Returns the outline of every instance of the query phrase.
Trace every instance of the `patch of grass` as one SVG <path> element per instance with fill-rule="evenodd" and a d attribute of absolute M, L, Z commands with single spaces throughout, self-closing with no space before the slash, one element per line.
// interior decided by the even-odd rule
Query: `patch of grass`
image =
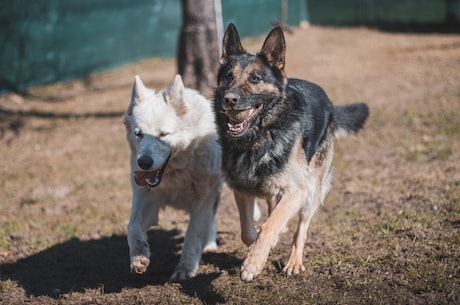
<path fill-rule="evenodd" d="M 80 225 L 76 223 L 75 223 L 62 222 L 56 225 L 55 231 L 57 235 L 61 236 L 61 238 L 65 239 L 69 239 L 76 236 L 79 232 L 79 229 Z"/>
<path fill-rule="evenodd" d="M 401 227 L 400 222 L 400 220 L 396 217 L 393 216 L 388 218 L 384 221 L 378 225 L 380 231 L 384 236 L 388 236 L 389 234 L 394 233 L 397 229 Z"/>
<path fill-rule="evenodd" d="M 344 262 L 344 257 L 332 255 L 328 255 L 330 256 L 326 256 L 316 257 L 309 261 L 309 265 L 313 267 L 340 267 Z"/>
<path fill-rule="evenodd" d="M 439 220 L 437 220 L 437 212 L 433 210 L 415 209 L 409 206 L 403 208 L 397 212 L 389 210 L 383 212 L 383 214 L 380 218 L 379 222 L 374 225 L 373 231 L 382 235 L 390 240 L 395 237 L 407 236 L 411 239 L 417 237 L 417 233 L 423 234 L 423 232 L 431 230 Z"/>
<path fill-rule="evenodd" d="M 11 289 L 17 287 L 17 286 L 16 282 L 9 280 L 0 280 L 0 293 L 2 293 Z"/>
<path fill-rule="evenodd" d="M 446 198 L 448 202 L 447 204 L 450 216 L 454 217 L 458 217 L 460 221 L 460 205 L 458 204 L 460 201 L 460 191 L 459 193 L 460 185 L 460 180 L 455 180 L 457 181 L 453 181 L 447 185 L 445 193 L 446 193 Z"/>
<path fill-rule="evenodd" d="M 8 249 L 11 245 L 11 235 L 20 231 L 24 229 L 24 225 L 19 221 L 16 221 L 12 220 L 14 221 L 10 221 L 3 223 L 0 227 L 0 248 L 3 249 Z"/>
<path fill-rule="evenodd" d="M 412 260 L 407 261 L 406 274 L 407 279 L 415 293 L 419 294 L 427 292 L 453 290 L 452 283 L 454 277 L 458 276 L 453 269 L 444 262 L 438 261 L 431 257 L 426 257 L 422 259 Z"/>
<path fill-rule="evenodd" d="M 434 139 L 430 137 L 426 137 L 426 139 L 412 144 L 407 150 L 404 157 L 408 161 L 428 160 L 429 161 L 445 161 L 450 159 L 454 152 L 452 145 L 451 140 L 442 138 L 440 139 Z"/>

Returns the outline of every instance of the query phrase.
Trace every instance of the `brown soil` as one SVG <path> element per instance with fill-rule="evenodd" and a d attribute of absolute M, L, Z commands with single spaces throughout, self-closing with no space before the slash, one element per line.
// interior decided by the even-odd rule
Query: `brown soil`
<path fill-rule="evenodd" d="M 293 223 L 272 251 L 263 273 L 254 282 L 244 283 L 239 278 L 239 268 L 247 249 L 240 240 L 238 214 L 229 189 L 225 189 L 219 211 L 218 252 L 204 254 L 197 277 L 179 285 L 167 280 L 179 258 L 187 216 L 169 208 L 161 214 L 160 227 L 150 230 L 152 263 L 146 275 L 130 275 L 126 228 L 130 207 L 128 151 L 121 115 L 127 106 L 134 74 L 140 74 L 147 85 L 159 89 L 169 84 L 175 74 L 175 63 L 171 60 L 151 59 L 113 71 L 91 76 L 81 80 L 35 88 L 23 96 L 13 94 L 0 97 L 0 304 L 357 304 L 460 304 L 460 298 L 460 38 L 458 34 L 419 34 L 382 32 L 363 28 L 343 29 L 312 27 L 307 29 L 294 29 L 293 35 L 287 35 L 287 75 L 314 81 L 322 86 L 337 105 L 362 100 L 370 105 L 371 115 L 364 131 L 356 137 L 340 140 L 337 145 L 332 191 L 311 225 L 304 260 L 307 271 L 299 275 L 288 277 L 280 272 L 289 255 Z M 256 52 L 263 41 L 263 37 L 244 42 L 249 50 Z"/>

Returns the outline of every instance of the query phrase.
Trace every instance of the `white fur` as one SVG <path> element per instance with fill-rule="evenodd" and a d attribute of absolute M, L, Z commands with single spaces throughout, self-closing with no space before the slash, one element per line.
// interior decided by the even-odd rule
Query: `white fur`
<path fill-rule="evenodd" d="M 128 228 L 128 242 L 130 250 L 130 260 L 132 273 L 145 273 L 150 261 L 150 254 L 146 231 L 153 225 L 158 224 L 158 211 L 167 204 L 175 208 L 187 210 L 191 215 L 185 238 L 180 260 L 171 277 L 171 281 L 180 281 L 193 277 L 197 270 L 203 249 L 216 249 L 216 227 L 215 214 L 219 200 L 222 183 L 221 172 L 221 149 L 217 142 L 217 136 L 210 102 L 193 90 L 184 87 L 180 76 L 176 76 L 171 86 L 158 93 L 145 87 L 140 78 L 136 76 L 130 105 L 124 117 L 127 133 L 127 137 L 131 150 L 130 162 L 131 166 L 132 208 Z M 150 154 L 153 160 L 152 170 L 160 168 L 171 155 L 160 184 L 156 187 L 138 186 L 133 177 L 135 171 L 139 171 L 138 158 L 144 154 Z M 142 136 L 136 136 L 136 132 L 141 132 Z"/>

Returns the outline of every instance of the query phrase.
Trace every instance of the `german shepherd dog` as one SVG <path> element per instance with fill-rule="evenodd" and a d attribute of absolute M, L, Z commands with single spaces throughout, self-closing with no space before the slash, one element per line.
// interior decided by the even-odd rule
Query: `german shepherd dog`
<path fill-rule="evenodd" d="M 355 132 L 362 128 L 369 114 L 368 105 L 361 103 L 334 107 L 322 88 L 308 81 L 286 77 L 284 69 L 286 45 L 281 27 L 274 28 L 267 36 L 260 52 L 255 55 L 249 53 L 243 48 L 235 26 L 230 23 L 223 38 L 223 50 L 218 73 L 218 85 L 215 95 L 214 108 L 218 132 L 222 149 L 222 169 L 227 183 L 233 190 L 240 216 L 242 241 L 250 248 L 241 268 L 241 280 L 250 281 L 260 274 L 268 257 L 270 249 L 276 244 L 280 232 L 291 217 L 297 214 L 300 219 L 293 239 L 291 255 L 282 272 L 291 275 L 305 270 L 302 260 L 307 231 L 311 220 L 329 190 L 335 136 Z M 269 215 L 258 231 L 254 228 L 253 217 L 256 197 L 266 199 Z"/>

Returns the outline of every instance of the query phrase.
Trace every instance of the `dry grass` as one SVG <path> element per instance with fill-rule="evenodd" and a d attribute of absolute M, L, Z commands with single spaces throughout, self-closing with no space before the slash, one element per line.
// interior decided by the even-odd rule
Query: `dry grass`
<path fill-rule="evenodd" d="M 371 109 L 371 116 L 365 129 L 358 137 L 340 140 L 337 147 L 332 191 L 312 224 L 305 252 L 306 273 L 288 278 L 279 271 L 288 257 L 292 232 L 285 234 L 271 254 L 265 270 L 255 282 L 245 283 L 239 280 L 239 266 L 247 251 L 239 238 L 238 214 L 230 192 L 225 190 L 219 212 L 219 251 L 204 255 L 199 273 L 195 279 L 182 284 L 169 283 L 167 279 L 177 263 L 187 217 L 181 213 L 167 208 L 161 216 L 161 227 L 151 230 L 152 265 L 147 274 L 138 277 L 129 273 L 126 225 L 130 209 L 128 152 L 121 115 L 127 106 L 133 75 L 140 74 L 147 85 L 160 89 L 172 80 L 175 68 L 174 61 L 153 59 L 77 81 L 31 89 L 25 96 L 9 95 L 0 97 L 0 139 L 1 143 L 0 192 L 0 303 L 9 304 L 253 304 L 460 304 L 460 119 L 460 35 L 386 33 L 365 29 L 334 29 L 314 27 L 296 31 L 288 37 L 287 72 L 289 76 L 307 79 L 322 85 L 336 104 L 343 104 L 359 100 L 367 102 Z M 256 52 L 262 42 L 263 38 L 249 41 L 248 49 Z"/>

